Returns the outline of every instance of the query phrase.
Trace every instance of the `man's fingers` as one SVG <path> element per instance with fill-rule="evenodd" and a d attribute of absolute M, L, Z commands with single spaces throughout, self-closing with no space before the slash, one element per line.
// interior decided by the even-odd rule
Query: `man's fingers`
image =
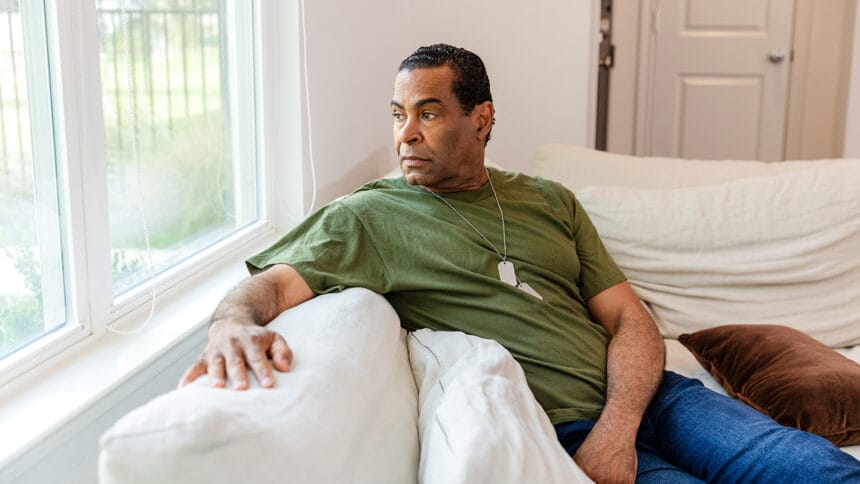
<path fill-rule="evenodd" d="M 232 383 L 233 388 L 237 390 L 244 390 L 248 388 L 248 380 L 244 355 L 239 348 L 233 352 L 225 356 L 225 363 L 228 377 Z"/>
<path fill-rule="evenodd" d="M 292 352 L 286 342 L 281 335 L 276 333 L 268 352 L 272 359 L 275 369 L 282 372 L 288 372 L 292 358 Z"/>
<path fill-rule="evenodd" d="M 185 386 L 204 374 L 208 375 L 210 385 L 216 387 L 225 387 L 229 379 L 233 389 L 242 390 L 249 388 L 248 371 L 249 366 L 261 387 L 274 387 L 273 369 L 283 372 L 288 371 L 292 357 L 292 353 L 283 337 L 273 332 L 259 328 L 257 330 L 221 339 L 221 344 L 210 343 L 201 358 L 187 370 L 181 379 L 179 386 Z"/>
<path fill-rule="evenodd" d="M 247 348 L 246 357 L 248 363 L 259 383 L 263 387 L 269 387 L 273 386 L 274 382 L 271 365 L 268 359 L 257 346 L 252 346 Z"/>
<path fill-rule="evenodd" d="M 207 370 L 210 385 L 214 387 L 224 387 L 226 383 L 225 380 L 225 361 L 223 356 L 217 355 L 208 362 L 208 372 Z"/>
<path fill-rule="evenodd" d="M 202 360 L 198 360 L 197 362 L 185 371 L 179 382 L 178 388 L 181 388 L 189 384 L 207 372 L 207 367 L 206 363 Z"/>

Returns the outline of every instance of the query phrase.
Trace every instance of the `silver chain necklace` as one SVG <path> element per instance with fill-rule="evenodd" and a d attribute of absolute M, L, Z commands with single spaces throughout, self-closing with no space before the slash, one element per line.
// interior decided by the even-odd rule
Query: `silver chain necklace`
<path fill-rule="evenodd" d="M 450 208 L 489 245 L 496 253 L 500 260 L 498 267 L 500 280 L 542 300 L 543 298 L 532 288 L 527 283 L 521 282 L 516 274 L 513 264 L 507 260 L 506 229 L 504 215 L 499 199 L 494 187 L 489 171 L 485 168 L 492 193 L 496 202 L 500 215 L 502 229 L 503 247 L 503 252 L 500 252 L 496 246 L 474 225 L 458 210 L 449 202 L 443 197 L 437 193 L 425 188 L 430 193 L 443 202 Z"/>
<path fill-rule="evenodd" d="M 481 232 L 459 211 L 443 197 L 437 193 L 429 190 L 426 190 L 435 196 L 446 204 L 450 208 L 470 227 L 492 247 L 499 257 L 502 262 L 506 262 L 507 258 L 506 231 L 504 216 L 499 200 L 493 185 L 491 177 L 487 171 L 490 186 L 500 214 L 502 230 L 503 244 L 503 252 L 500 252 L 496 246 Z"/>

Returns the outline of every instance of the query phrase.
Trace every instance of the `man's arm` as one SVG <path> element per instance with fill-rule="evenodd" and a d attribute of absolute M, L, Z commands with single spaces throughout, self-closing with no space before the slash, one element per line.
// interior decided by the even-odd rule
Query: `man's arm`
<path fill-rule="evenodd" d="M 209 341 L 198 361 L 187 370 L 180 381 L 180 387 L 188 384 L 207 372 L 212 386 L 221 387 L 225 386 L 225 377 L 229 377 L 235 389 L 242 390 L 249 388 L 246 365 L 250 367 L 262 387 L 271 387 L 274 383 L 270 356 L 277 371 L 288 371 L 292 354 L 285 340 L 278 334 L 263 327 L 282 312 L 312 298 L 315 294 L 301 276 L 291 266 L 279 264 L 251 277 L 232 290 L 222 301 L 215 310 L 209 330 Z"/>
<path fill-rule="evenodd" d="M 607 393 L 605 406 L 594 427 L 574 456 L 575 461 L 594 480 L 600 482 L 635 482 L 637 459 L 635 449 L 635 440 L 642 417 L 661 380 L 665 357 L 665 347 L 655 323 L 636 296 L 627 282 L 623 282 L 602 291 L 587 302 L 592 317 L 608 330 L 611 336 L 607 356 Z"/>

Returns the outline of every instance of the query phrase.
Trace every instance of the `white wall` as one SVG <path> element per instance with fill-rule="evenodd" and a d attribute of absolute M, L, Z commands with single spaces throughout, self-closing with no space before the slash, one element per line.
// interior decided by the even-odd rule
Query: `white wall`
<path fill-rule="evenodd" d="M 529 171 L 532 154 L 538 144 L 552 142 L 592 145 L 590 131 L 593 118 L 592 19 L 595 14 L 594 0 L 525 2 L 480 0 L 463 1 L 373 0 L 357 3 L 337 0 L 307 1 L 308 60 L 314 156 L 317 168 L 319 201 L 325 202 L 395 167 L 388 104 L 398 63 L 417 47 L 441 41 L 473 50 L 483 58 L 489 73 L 497 114 L 497 121 L 487 155 L 510 170 Z"/>
<path fill-rule="evenodd" d="M 397 32 L 391 28 L 392 0 L 370 0 L 359 2 L 335 0 L 307 0 L 306 5 L 307 57 L 313 149 L 318 183 L 318 205 L 341 195 L 378 175 L 381 163 L 388 161 L 391 142 L 388 105 L 398 56 L 396 46 Z M 309 186 L 309 170 L 305 170 L 306 186 Z"/>
<path fill-rule="evenodd" d="M 860 8 L 857 8 L 855 14 L 854 33 L 854 37 L 852 59 L 852 68 L 849 87 L 848 88 L 848 104 L 846 122 L 844 153 L 844 158 L 860 158 Z"/>

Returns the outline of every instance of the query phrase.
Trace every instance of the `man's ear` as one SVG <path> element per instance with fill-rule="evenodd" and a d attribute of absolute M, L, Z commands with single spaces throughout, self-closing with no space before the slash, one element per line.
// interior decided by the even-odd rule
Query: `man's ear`
<path fill-rule="evenodd" d="M 482 141 L 486 138 L 486 135 L 492 126 L 494 114 L 494 107 L 492 101 L 486 101 L 475 106 L 473 113 L 477 129 L 476 134 L 477 138 Z"/>

